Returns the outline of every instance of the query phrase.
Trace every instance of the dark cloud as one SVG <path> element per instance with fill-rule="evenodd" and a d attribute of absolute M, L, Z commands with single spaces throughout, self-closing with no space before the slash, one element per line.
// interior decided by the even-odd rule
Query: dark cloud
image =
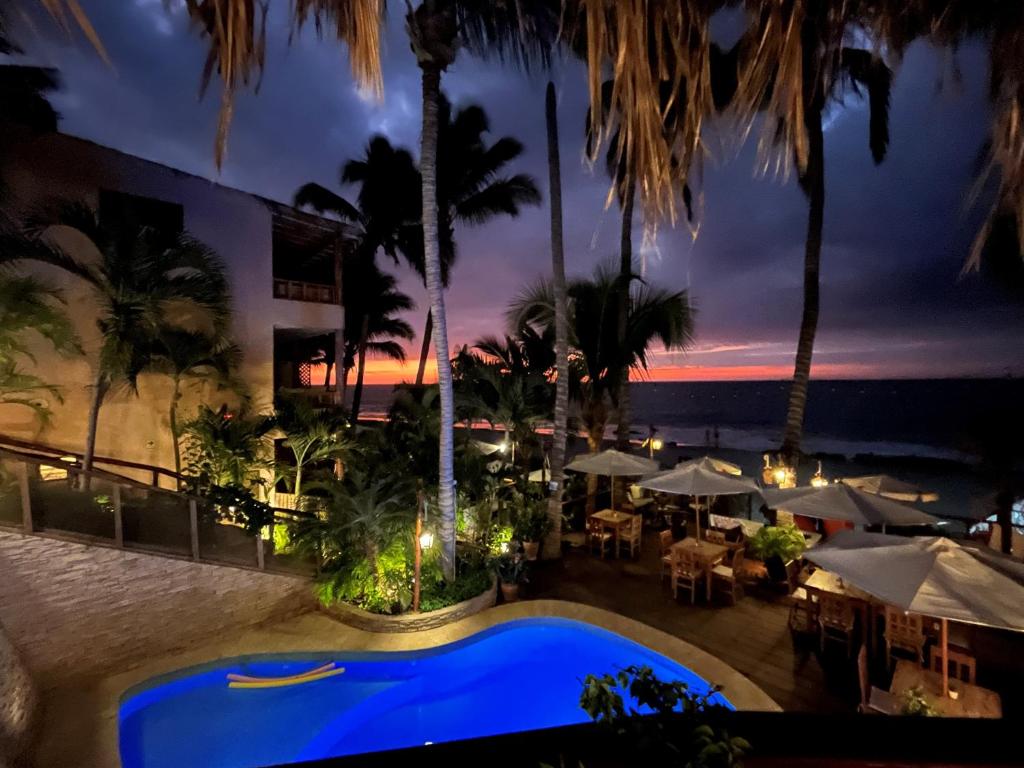
<path fill-rule="evenodd" d="M 958 274 L 983 210 L 964 207 L 988 128 L 985 55 L 979 46 L 965 46 L 958 54 L 962 81 L 955 82 L 947 55 L 922 44 L 913 46 L 899 67 L 892 94 L 891 143 L 886 161 L 876 168 L 867 149 L 867 106 L 855 95 L 831 112 L 826 137 L 827 206 L 818 361 L 838 365 L 859 364 L 870 375 L 998 374 L 1024 353 L 1024 313 L 983 276 Z M 703 216 L 696 241 L 685 226 L 662 226 L 650 243 L 638 244 L 648 279 L 667 286 L 689 289 L 698 308 L 698 348 L 691 356 L 663 356 L 665 364 L 745 366 L 791 365 L 800 315 L 806 200 L 793 180 L 754 177 L 756 151 L 753 140 L 736 155 L 712 137 L 703 176 Z M 551 74 L 524 74 L 462 55 L 443 83 L 455 104 L 478 103 L 487 108 L 494 134 L 519 137 L 527 149 L 517 170 L 534 175 L 545 193 L 545 206 L 527 211 L 516 221 L 503 220 L 459 233 L 460 256 L 449 297 L 451 341 L 459 344 L 501 327 L 503 308 L 520 286 L 548 272 L 550 256 L 543 90 L 548 75 L 559 85 L 567 259 L 571 273 L 582 274 L 617 251 L 619 214 L 604 207 L 608 186 L 600 165 L 592 171 L 583 163 L 583 123 L 587 105 L 584 71 L 576 62 L 561 62 Z M 259 94 L 240 95 L 221 182 L 285 201 L 307 180 L 335 186 L 340 163 L 360 153 L 371 134 L 384 131 L 395 142 L 418 150 L 421 83 L 397 11 L 385 37 L 385 100 L 379 104 L 357 92 L 349 77 L 346 53 L 335 43 L 302 31 L 290 45 L 284 3 L 274 4 L 266 71 Z M 215 179 L 212 155 L 218 83 L 202 102 L 196 98 L 203 51 L 180 7 L 165 10 L 163 0 L 130 0 L 120 3 L 84 2 L 110 51 L 116 71 L 109 70 L 83 43 L 72 44 L 48 32 L 44 21 L 28 46 L 37 59 L 61 68 L 66 86 L 58 101 L 65 131 Z M 423 288 L 401 267 L 402 286 L 423 304 Z"/>

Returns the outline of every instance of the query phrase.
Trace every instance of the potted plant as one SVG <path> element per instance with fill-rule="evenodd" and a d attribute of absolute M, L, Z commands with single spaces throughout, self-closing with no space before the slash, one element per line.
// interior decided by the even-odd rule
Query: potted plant
<path fill-rule="evenodd" d="M 551 521 L 547 513 L 546 502 L 537 502 L 529 507 L 526 511 L 520 513 L 515 524 L 513 534 L 514 538 L 522 544 L 526 560 L 533 561 L 538 558 L 541 543 L 551 530 Z"/>
<path fill-rule="evenodd" d="M 759 560 L 765 563 L 765 573 L 775 572 L 780 574 L 785 571 L 786 565 L 796 559 L 804 551 L 806 544 L 803 534 L 795 525 L 781 525 L 779 526 L 765 526 L 760 529 L 747 541 L 747 556 L 754 560 Z M 773 560 L 775 567 L 768 566 Z"/>
<path fill-rule="evenodd" d="M 496 567 L 502 594 L 505 602 L 516 602 L 519 598 L 519 590 L 520 584 L 526 581 L 526 562 L 522 552 L 518 550 L 506 553 L 497 558 Z"/>

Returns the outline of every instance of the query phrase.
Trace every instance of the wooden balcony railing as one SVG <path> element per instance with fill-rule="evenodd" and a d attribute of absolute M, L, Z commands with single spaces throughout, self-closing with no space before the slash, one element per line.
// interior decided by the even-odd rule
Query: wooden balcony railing
<path fill-rule="evenodd" d="M 274 278 L 273 284 L 274 298 L 318 303 L 337 304 L 338 300 L 336 287 L 331 285 Z"/>

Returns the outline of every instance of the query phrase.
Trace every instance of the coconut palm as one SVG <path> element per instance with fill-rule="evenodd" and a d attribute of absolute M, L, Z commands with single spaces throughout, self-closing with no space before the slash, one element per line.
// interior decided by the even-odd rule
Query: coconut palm
<path fill-rule="evenodd" d="M 97 213 L 82 204 L 64 203 L 34 221 L 29 229 L 46 248 L 36 248 L 26 256 L 57 266 L 88 284 L 97 308 L 96 324 L 102 339 L 96 356 L 83 469 L 90 471 L 95 449 L 100 408 L 112 389 L 121 385 L 136 393 L 138 377 L 155 363 L 160 335 L 177 329 L 198 330 L 217 335 L 223 334 L 229 317 L 230 298 L 224 265 L 212 250 L 187 234 L 170 235 L 146 227 L 112 234 L 101 227 Z M 71 227 L 90 240 L 96 254 L 81 260 L 59 246 L 48 234 L 53 227 Z"/>
<path fill-rule="evenodd" d="M 551 532 L 543 549 L 547 557 L 557 557 L 560 552 L 563 483 L 567 433 L 569 390 L 569 336 L 568 307 L 563 240 L 562 204 L 556 94 L 554 84 L 549 81 L 546 90 L 545 106 L 549 173 L 549 197 L 551 224 L 553 322 L 555 337 L 555 395 L 553 432 L 551 458 L 551 490 L 548 508 Z"/>
<path fill-rule="evenodd" d="M 172 382 L 172 391 L 168 409 L 168 419 L 172 440 L 175 472 L 180 475 L 182 471 L 181 454 L 181 429 L 177 418 L 184 385 L 187 381 L 211 381 L 220 386 L 241 387 L 234 379 L 235 372 L 241 361 L 242 353 L 238 346 L 224 339 L 199 331 L 170 327 L 161 330 L 155 342 L 156 347 L 152 353 L 153 359 L 149 367 L 150 371 L 168 376 Z"/>
<path fill-rule="evenodd" d="M 615 405 L 623 368 L 643 373 L 648 368 L 651 349 L 657 341 L 667 350 L 683 350 L 692 343 L 693 326 L 692 311 L 686 291 L 672 292 L 651 287 L 631 274 L 625 344 L 620 344 L 617 323 L 618 309 L 623 293 L 619 271 L 601 264 L 591 278 L 575 280 L 568 287 L 568 299 L 571 355 L 569 361 L 571 395 L 576 400 L 590 451 L 599 452 L 610 412 Z M 554 297 L 550 283 L 542 282 L 523 291 L 512 304 L 507 314 L 510 326 L 517 327 L 527 324 L 542 328 L 550 327 L 554 319 Z M 589 479 L 589 505 L 593 505 L 596 488 L 596 475 Z"/>
<path fill-rule="evenodd" d="M 477 226 L 503 215 L 517 217 L 524 205 L 537 205 L 540 201 L 540 194 L 533 179 L 525 174 L 501 175 L 504 168 L 522 154 L 523 146 L 512 137 L 501 137 L 488 147 L 484 135 L 490 131 L 487 115 L 481 107 L 473 104 L 453 112 L 450 104 L 442 93 L 438 106 L 439 129 L 437 167 L 438 224 L 440 241 L 441 277 L 444 288 L 449 287 L 451 271 L 457 256 L 455 224 Z M 415 383 L 422 384 L 432 335 L 433 315 L 428 308 Z M 422 244 L 409 253 L 410 263 L 426 283 L 426 272 Z"/>
<path fill-rule="evenodd" d="M 449 580 L 455 575 L 454 441 L 454 406 L 443 292 L 438 196 L 438 148 L 441 74 L 454 62 L 460 47 L 479 54 L 496 54 L 517 63 L 547 59 L 558 27 L 558 12 L 546 0 L 520 0 L 514 3 L 495 3 L 484 0 L 424 0 L 416 8 L 407 0 L 406 30 L 422 76 L 422 121 L 420 158 L 424 269 L 435 339 L 441 409 L 439 496 L 443 571 Z M 187 9 L 211 43 L 204 72 L 204 88 L 216 69 L 223 83 L 221 117 L 216 145 L 217 165 L 221 165 L 235 90 L 253 80 L 263 66 L 265 49 L 265 13 L 258 13 L 255 0 L 186 0 Z M 380 41 L 385 9 L 384 0 L 295 0 L 292 13 L 297 26 L 312 19 L 320 30 L 329 28 L 347 47 L 356 82 L 381 92 Z"/>
<path fill-rule="evenodd" d="M 810 202 L 805 245 L 803 310 L 782 446 L 783 456 L 792 463 L 799 458 L 814 342 L 819 314 L 820 270 L 825 200 L 824 117 L 828 108 L 837 108 L 846 92 L 860 95 L 865 88 L 870 109 L 869 146 L 876 165 L 884 159 L 888 144 L 888 118 L 891 71 L 877 53 L 847 45 L 856 20 L 852 6 L 837 9 L 827 2 L 757 8 L 739 52 L 739 74 L 735 107 L 744 120 L 752 120 L 755 113 L 766 112 L 760 155 L 765 168 L 772 163 L 771 147 L 782 150 L 774 161 L 787 170 L 792 155 L 801 188 Z M 759 87 L 744 87 L 744 83 L 758 83 Z"/>
<path fill-rule="evenodd" d="M 346 361 L 343 375 L 347 377 L 351 364 L 348 360 L 354 360 L 357 373 L 350 414 L 354 424 L 357 420 L 360 411 L 367 355 L 403 362 L 406 358 L 405 350 L 398 340 L 412 341 L 415 334 L 410 324 L 396 315 L 414 309 L 415 305 L 410 297 L 398 290 L 395 278 L 377 268 L 371 261 L 357 266 L 351 292 L 345 301 L 346 325 L 357 333 L 346 342 Z"/>

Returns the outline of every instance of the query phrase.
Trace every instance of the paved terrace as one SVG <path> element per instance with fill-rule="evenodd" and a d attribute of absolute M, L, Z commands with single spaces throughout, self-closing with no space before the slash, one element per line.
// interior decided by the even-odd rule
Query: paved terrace
<path fill-rule="evenodd" d="M 667 580 L 661 581 L 657 534 L 646 531 L 639 559 L 602 559 L 582 548 L 569 551 L 561 561 L 537 563 L 526 592 L 529 597 L 572 601 L 603 608 L 667 632 L 713 655 L 746 676 L 786 710 L 826 713 L 854 712 L 860 699 L 855 660 L 847 660 L 841 644 L 829 642 L 824 659 L 819 657 L 816 639 L 793 638 L 788 627 L 788 608 L 784 596 L 751 587 L 735 607 L 728 604 L 728 597 L 719 595 L 709 608 L 700 594 L 696 606 L 690 606 L 688 593 L 682 589 L 676 602 Z M 1021 714 L 1023 708 L 1024 670 L 1019 660 L 1024 656 L 1024 634 L 976 630 L 972 640 L 979 660 L 978 683 L 998 691 L 1003 697 L 1004 718 Z M 884 667 L 884 645 L 879 638 L 873 673 L 874 685 L 889 687 Z"/>

